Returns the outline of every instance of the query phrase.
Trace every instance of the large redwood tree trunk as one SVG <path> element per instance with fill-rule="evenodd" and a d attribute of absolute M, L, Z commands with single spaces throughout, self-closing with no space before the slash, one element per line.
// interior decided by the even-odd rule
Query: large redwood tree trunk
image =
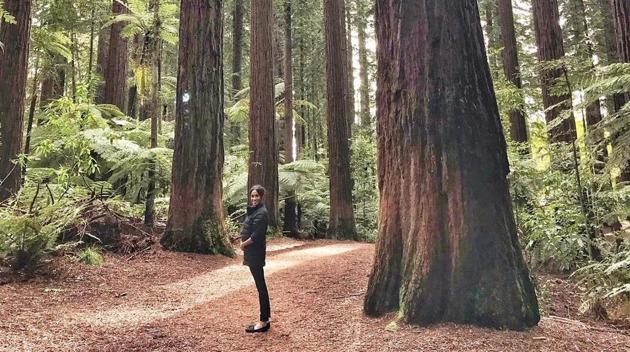
<path fill-rule="evenodd" d="M 0 52 L 0 202 L 4 201 L 19 190 L 21 182 L 21 167 L 12 162 L 22 151 L 23 127 L 30 36 L 31 24 L 31 10 L 32 4 L 31 0 L 4 0 L 4 9 L 15 18 L 16 24 L 11 24 L 0 20 L 0 42 L 5 46 Z"/>
<path fill-rule="evenodd" d="M 104 80 L 105 80 L 103 95 L 103 102 L 115 105 L 123 112 L 127 113 L 127 104 L 128 92 L 127 85 L 128 63 L 128 41 L 120 35 L 126 23 L 124 22 L 117 22 L 112 25 L 110 29 L 110 35 L 107 59 L 107 63 Z M 127 13 L 125 6 L 116 0 L 113 0 L 112 12 L 114 16 L 121 14 Z"/>
<path fill-rule="evenodd" d="M 564 58 L 564 52 L 561 29 L 559 23 L 559 16 L 557 0 L 532 0 L 532 7 L 539 63 L 549 65 L 549 61 L 558 60 Z M 548 125 L 552 125 L 554 120 L 560 115 L 561 111 L 571 109 L 571 96 L 566 87 L 566 81 L 565 68 L 554 64 L 554 67 L 543 67 L 540 71 L 540 82 L 542 91 L 543 103 L 545 110 L 555 105 L 555 108 L 545 111 L 545 119 Z M 576 138 L 575 121 L 572 115 L 553 127 L 548 127 L 548 138 L 550 143 L 563 142 L 573 142 Z M 566 93 L 552 95 L 553 87 L 563 89 Z"/>
<path fill-rule="evenodd" d="M 518 242 L 506 177 L 509 171 L 505 143 L 485 52 L 476 0 L 421 0 L 413 2 L 398 0 L 378 0 L 376 5 L 378 74 L 377 83 L 378 158 L 380 199 L 379 212 L 379 231 L 374 265 L 364 303 L 364 311 L 370 315 L 380 315 L 396 309 L 407 322 L 421 324 L 449 321 L 503 328 L 520 329 L 535 325 L 539 319 L 537 300 Z"/>
<path fill-rule="evenodd" d="M 223 18 L 221 0 L 182 0 L 180 18 L 175 143 L 173 163 L 171 195 L 167 228 L 160 242 L 166 247 L 175 250 L 208 253 L 232 253 L 226 237 L 222 200 L 223 140 L 224 111 L 223 106 L 223 68 L 222 64 Z"/>
<path fill-rule="evenodd" d="M 342 5 L 344 1 L 336 0 L 324 0 L 326 55 L 326 83 L 327 105 L 328 141 L 330 193 L 330 215 L 328 233 L 330 237 L 339 238 L 355 238 L 356 234 L 352 203 L 352 188 L 350 166 L 349 134 L 347 100 L 346 101 L 347 86 L 345 52 L 343 48 L 344 41 L 344 32 L 343 21 L 344 11 Z"/>
<path fill-rule="evenodd" d="M 275 125 L 274 92 L 274 79 L 273 32 L 273 0 L 251 0 L 251 58 L 250 95 L 249 144 L 250 153 L 248 175 L 248 189 L 257 184 L 262 185 L 266 190 L 264 201 L 270 216 L 270 224 L 272 228 L 277 226 L 278 213 L 278 149 Z"/>
<path fill-rule="evenodd" d="M 522 87 L 519 65 L 516 39 L 512 6 L 511 0 L 498 0 L 498 14 L 501 30 L 501 36 L 503 47 L 502 54 L 503 68 L 506 79 L 516 86 L 520 90 Z M 523 111 L 519 109 L 514 109 L 509 112 L 510 128 L 510 136 L 513 141 L 522 143 L 527 142 L 527 126 L 525 117 Z"/>
<path fill-rule="evenodd" d="M 617 55 L 619 62 L 630 63 L 630 1 L 626 0 L 610 0 L 614 22 L 614 29 Z M 616 94 L 614 97 L 614 104 L 615 110 L 621 109 L 630 99 L 630 90 L 623 94 Z M 630 164 L 627 164 L 623 169 L 619 178 L 620 183 L 630 181 Z"/>

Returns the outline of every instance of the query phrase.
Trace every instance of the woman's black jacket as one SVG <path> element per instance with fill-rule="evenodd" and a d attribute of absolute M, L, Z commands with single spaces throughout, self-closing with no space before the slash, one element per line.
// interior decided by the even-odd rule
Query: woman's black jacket
<path fill-rule="evenodd" d="M 244 248 L 244 259 L 243 264 L 250 266 L 265 266 L 266 248 L 266 236 L 268 225 L 268 212 L 266 208 L 262 203 L 255 207 L 248 206 L 247 210 L 247 214 L 241 230 L 241 240 L 245 241 L 250 238 L 254 242 Z"/>

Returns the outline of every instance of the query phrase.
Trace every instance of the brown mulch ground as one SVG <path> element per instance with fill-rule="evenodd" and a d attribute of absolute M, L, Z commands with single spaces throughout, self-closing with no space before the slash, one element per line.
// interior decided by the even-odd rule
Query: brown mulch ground
<path fill-rule="evenodd" d="M 561 278 L 540 277 L 547 291 L 543 309 L 546 315 L 537 327 L 525 332 L 502 331 L 450 324 L 420 327 L 402 325 L 394 331 L 384 329 L 394 318 L 393 314 L 380 318 L 367 318 L 362 313 L 362 304 L 374 250 L 372 245 L 332 241 L 300 242 L 281 239 L 271 241 L 267 280 L 272 303 L 272 328 L 267 334 L 253 335 L 244 333 L 244 326 L 257 318 L 257 295 L 246 268 L 239 265 L 241 259 L 167 252 L 160 249 L 152 249 L 134 257 L 108 254 L 104 266 L 97 268 L 71 262 L 66 258 L 57 258 L 49 275 L 25 282 L 0 285 L 0 351 L 29 351 L 231 351 L 630 351 L 630 331 L 577 316 L 576 290 L 563 294 L 571 285 Z M 209 291 L 224 290 L 222 295 L 208 295 L 198 292 L 199 284 L 207 285 Z M 112 313 L 110 321 L 103 318 L 102 312 Z M 221 278 L 221 282 L 212 281 L 214 277 Z"/>

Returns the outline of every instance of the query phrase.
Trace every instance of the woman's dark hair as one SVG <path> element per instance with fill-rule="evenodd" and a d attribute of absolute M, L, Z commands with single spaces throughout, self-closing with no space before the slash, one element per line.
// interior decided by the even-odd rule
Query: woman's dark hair
<path fill-rule="evenodd" d="M 251 196 L 251 194 L 253 191 L 257 191 L 257 192 L 261 199 L 262 198 L 263 198 L 265 191 L 264 187 L 263 187 L 260 185 L 253 185 L 249 191 L 248 196 Z"/>

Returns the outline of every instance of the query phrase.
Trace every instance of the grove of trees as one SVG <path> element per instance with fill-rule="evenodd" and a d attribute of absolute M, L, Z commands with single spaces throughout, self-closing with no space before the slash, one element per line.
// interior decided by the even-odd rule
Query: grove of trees
<path fill-rule="evenodd" d="M 369 316 L 397 310 L 405 321 L 419 324 L 448 321 L 518 329 L 534 326 L 540 318 L 533 272 L 567 273 L 584 287 L 583 312 L 602 312 L 628 301 L 630 185 L 630 2 L 621 0 L 0 0 L 0 266 L 35 271 L 45 256 L 63 249 L 75 254 L 93 246 L 115 251 L 138 252 L 156 240 L 169 250 L 235 255 L 232 242 L 244 214 L 249 186 L 263 184 L 273 234 L 302 238 L 322 238 L 376 242 L 376 253 L 363 308 Z"/>

